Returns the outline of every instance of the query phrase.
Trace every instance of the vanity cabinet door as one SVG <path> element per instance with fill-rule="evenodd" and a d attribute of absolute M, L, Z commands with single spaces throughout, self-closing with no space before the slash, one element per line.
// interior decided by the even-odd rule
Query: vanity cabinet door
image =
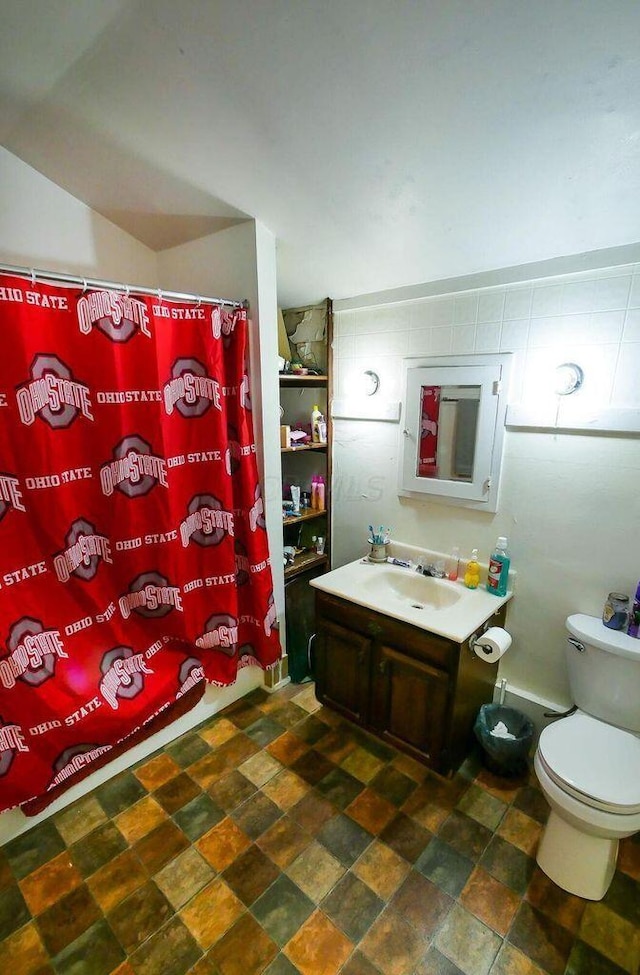
<path fill-rule="evenodd" d="M 437 771 L 446 771 L 443 747 L 447 732 L 449 678 L 447 674 L 384 645 L 378 645 L 373 669 L 372 724 L 377 732 L 393 744 L 423 761 Z"/>
<path fill-rule="evenodd" d="M 316 641 L 316 694 L 319 700 L 351 720 L 363 725 L 367 719 L 370 679 L 371 641 L 364 637 L 328 620 L 319 620 Z"/>

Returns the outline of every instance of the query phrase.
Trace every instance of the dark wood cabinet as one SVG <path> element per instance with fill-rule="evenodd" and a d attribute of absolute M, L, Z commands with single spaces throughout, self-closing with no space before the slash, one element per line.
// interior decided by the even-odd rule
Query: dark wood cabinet
<path fill-rule="evenodd" d="M 419 760 L 437 762 L 442 752 L 446 724 L 449 681 L 447 673 L 410 657 L 397 649 L 382 645 L 377 648 L 374 663 L 374 685 L 371 700 L 370 725 L 384 738 L 397 747 L 407 751 Z"/>
<path fill-rule="evenodd" d="M 316 687 L 321 686 L 323 690 L 323 702 L 349 719 L 360 724 L 365 722 L 368 706 L 371 641 L 365 637 L 329 620 L 322 622 L 321 630 L 316 632 Z"/>
<path fill-rule="evenodd" d="M 321 702 L 442 774 L 449 774 L 456 770 L 468 753 L 473 740 L 473 725 L 480 705 L 491 700 L 498 667 L 479 660 L 466 643 L 460 644 L 322 592 L 316 592 L 316 693 Z M 506 609 L 502 606 L 491 619 L 491 625 L 500 625 L 504 620 Z"/>

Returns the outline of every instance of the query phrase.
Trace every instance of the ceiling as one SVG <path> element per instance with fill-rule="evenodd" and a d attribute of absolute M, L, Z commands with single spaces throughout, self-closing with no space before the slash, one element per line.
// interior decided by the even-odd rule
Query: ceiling
<path fill-rule="evenodd" d="M 0 43 L 0 143 L 36 169 L 155 250 L 208 234 L 250 216 L 264 223 L 278 238 L 279 301 L 286 306 L 330 296 L 337 298 L 640 241 L 640 4 L 633 0 L 279 0 L 2 0 Z"/>

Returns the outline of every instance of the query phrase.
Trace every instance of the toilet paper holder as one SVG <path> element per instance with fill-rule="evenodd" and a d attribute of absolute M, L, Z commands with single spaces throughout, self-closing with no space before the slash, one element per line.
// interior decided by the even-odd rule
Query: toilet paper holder
<path fill-rule="evenodd" d="M 492 623 L 490 618 L 482 624 L 481 630 L 474 632 L 468 639 L 468 646 L 470 653 L 475 654 L 475 650 L 474 648 L 477 641 L 482 639 L 482 636 L 490 629 L 499 624 Z"/>
<path fill-rule="evenodd" d="M 509 649 L 512 643 L 511 635 L 502 627 L 485 623 L 480 634 L 474 632 L 468 640 L 470 652 L 482 660 L 492 663 L 497 662 Z"/>
<path fill-rule="evenodd" d="M 492 624 L 487 620 L 482 626 L 481 631 L 475 632 L 468 638 L 468 646 L 469 652 L 473 655 L 475 655 L 474 647 L 477 640 L 481 638 L 484 633 L 490 628 Z"/>

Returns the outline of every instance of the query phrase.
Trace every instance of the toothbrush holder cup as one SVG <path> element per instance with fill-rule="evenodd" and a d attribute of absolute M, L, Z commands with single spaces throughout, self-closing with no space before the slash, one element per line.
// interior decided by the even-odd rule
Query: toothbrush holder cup
<path fill-rule="evenodd" d="M 373 562 L 382 563 L 386 562 L 387 556 L 387 543 L 370 543 L 369 561 Z"/>

